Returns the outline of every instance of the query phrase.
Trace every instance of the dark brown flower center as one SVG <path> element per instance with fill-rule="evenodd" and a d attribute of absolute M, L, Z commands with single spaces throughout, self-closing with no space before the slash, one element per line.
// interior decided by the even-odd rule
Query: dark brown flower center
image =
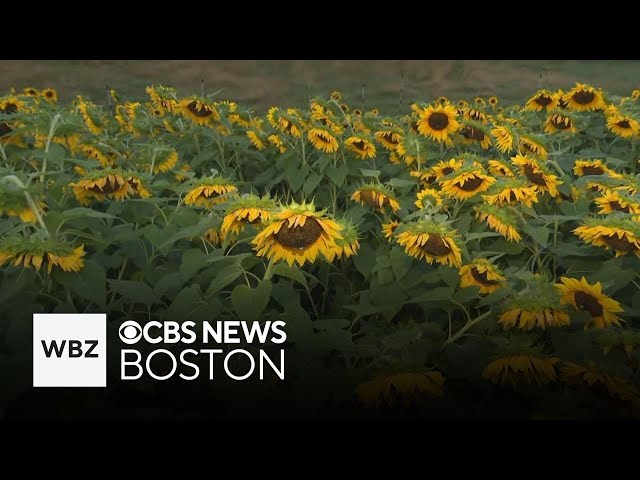
<path fill-rule="evenodd" d="M 611 201 L 609 204 L 610 208 L 615 211 L 620 211 L 625 213 L 629 213 L 630 209 L 629 206 L 624 207 L 617 201 Z"/>
<path fill-rule="evenodd" d="M 496 280 L 489 280 L 487 276 L 488 274 L 488 270 L 483 272 L 482 273 L 478 271 L 477 267 L 473 266 L 471 270 L 471 273 L 473 277 L 477 282 L 482 284 L 483 285 L 497 285 L 499 282 Z"/>
<path fill-rule="evenodd" d="M 601 236 L 602 240 L 608 245 L 618 251 L 624 252 L 628 252 L 632 251 L 636 248 L 635 244 L 631 243 L 626 237 L 620 238 L 616 235 L 610 236 Z"/>
<path fill-rule="evenodd" d="M 619 127 L 624 129 L 628 129 L 632 128 L 630 126 L 629 120 L 625 119 L 615 124 Z"/>
<path fill-rule="evenodd" d="M 418 127 L 418 123 L 414 121 L 415 122 L 411 122 L 411 128 L 414 132 L 418 133 L 419 131 Z"/>
<path fill-rule="evenodd" d="M 449 118 L 446 114 L 439 112 L 434 112 L 429 116 L 428 120 L 428 124 L 433 130 L 440 131 L 445 129 L 449 124 Z"/>
<path fill-rule="evenodd" d="M 551 103 L 552 103 L 552 99 L 549 95 L 543 94 L 541 94 L 534 99 L 534 102 L 543 107 L 545 107 Z"/>
<path fill-rule="evenodd" d="M 554 116 L 551 120 L 551 122 L 554 127 L 559 130 L 565 130 L 570 128 L 571 126 L 571 119 L 567 117 L 558 116 Z"/>
<path fill-rule="evenodd" d="M 47 98 L 52 98 L 53 96 L 53 92 L 49 91 L 48 91 L 44 93 Z"/>
<path fill-rule="evenodd" d="M 274 236 L 278 244 L 290 249 L 304 250 L 319 239 L 323 231 L 322 226 L 315 218 L 307 217 L 303 226 L 289 226 L 289 221 L 285 220 L 278 232 Z"/>
<path fill-rule="evenodd" d="M 450 174 L 454 171 L 452 167 L 444 167 L 442 170 L 442 174 L 445 176 Z"/>
<path fill-rule="evenodd" d="M 187 108 L 190 112 L 198 117 L 204 118 L 209 117 L 213 115 L 213 111 L 208 108 L 202 104 L 198 105 L 197 101 L 193 101 L 187 105 Z"/>
<path fill-rule="evenodd" d="M 11 132 L 12 130 L 8 125 L 8 124 L 3 122 L 1 123 L 0 124 L 0 136 L 6 135 L 7 134 Z"/>
<path fill-rule="evenodd" d="M 352 144 L 356 149 L 361 150 L 365 150 L 367 146 L 366 142 L 363 140 L 358 140 L 352 143 Z"/>
<path fill-rule="evenodd" d="M 582 90 L 577 92 L 572 97 L 575 102 L 581 105 L 586 105 L 590 103 L 594 100 L 595 96 L 596 95 L 592 92 Z"/>
<path fill-rule="evenodd" d="M 533 184 L 546 187 L 546 183 L 543 174 L 540 172 L 534 172 L 533 166 L 526 164 L 523 168 L 525 175 Z"/>
<path fill-rule="evenodd" d="M 482 185 L 483 181 L 483 179 L 479 177 L 475 176 L 474 177 L 466 179 L 462 185 L 460 185 L 460 189 L 461 189 L 467 192 L 472 192 L 476 190 Z"/>
<path fill-rule="evenodd" d="M 331 142 L 331 140 L 327 134 L 326 138 L 323 134 L 316 134 L 315 137 L 316 140 L 322 142 L 326 144 L 330 144 Z"/>
<path fill-rule="evenodd" d="M 0 108 L 0 112 L 4 114 L 13 114 L 17 112 L 19 107 L 15 104 L 11 103 L 7 103 L 1 110 Z"/>
<path fill-rule="evenodd" d="M 431 233 L 428 239 L 425 244 L 420 247 L 424 252 L 432 256 L 438 257 L 447 255 L 451 253 L 451 248 L 447 245 L 440 235 Z"/>
<path fill-rule="evenodd" d="M 580 310 L 585 310 L 589 312 L 592 317 L 597 317 L 602 315 L 603 311 L 602 307 L 596 298 L 591 295 L 587 293 L 582 291 L 574 292 L 574 297 L 576 304 Z"/>
<path fill-rule="evenodd" d="M 113 184 L 110 182 L 108 182 L 103 186 L 101 187 L 97 185 L 92 186 L 88 190 L 92 192 L 105 195 L 115 193 L 121 189 L 121 185 L 118 180 Z"/>
<path fill-rule="evenodd" d="M 481 142 L 483 141 L 485 137 L 484 133 L 480 130 L 472 127 L 465 127 L 465 128 L 461 133 L 465 139 L 472 139 L 476 141 Z"/>
<path fill-rule="evenodd" d="M 393 133 L 391 132 L 385 132 L 384 134 L 383 132 L 382 138 L 389 143 L 390 143 L 397 146 L 398 142 L 394 137 Z"/>
<path fill-rule="evenodd" d="M 484 115 L 481 111 L 473 109 L 472 108 L 469 112 L 469 117 L 474 120 L 477 121 L 479 121 L 484 120 L 485 116 Z"/>
<path fill-rule="evenodd" d="M 368 205 L 374 208 L 379 209 L 388 205 L 389 205 L 389 200 L 385 195 L 381 206 L 377 200 L 378 196 L 374 196 L 374 192 L 371 190 L 363 190 L 360 195 L 361 200 Z"/>
<path fill-rule="evenodd" d="M 587 166 L 582 168 L 583 175 L 601 175 L 605 173 L 604 169 L 602 167 L 596 166 Z"/>

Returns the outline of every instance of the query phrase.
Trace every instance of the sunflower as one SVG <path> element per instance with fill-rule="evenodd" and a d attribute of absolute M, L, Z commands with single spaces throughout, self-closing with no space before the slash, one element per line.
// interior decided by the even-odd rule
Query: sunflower
<path fill-rule="evenodd" d="M 515 215 L 505 208 L 494 205 L 483 204 L 475 207 L 475 218 L 481 221 L 485 221 L 491 230 L 495 231 L 511 242 L 519 242 L 522 238 L 517 229 L 517 223 L 518 219 Z"/>
<path fill-rule="evenodd" d="M 150 192 L 145 189 L 141 180 L 136 173 L 123 171 L 119 169 L 102 169 L 104 170 L 87 173 L 78 181 L 69 184 L 79 202 L 84 205 L 89 205 L 93 199 L 103 201 L 110 198 L 119 201 L 123 201 L 131 195 L 136 195 L 142 198 L 147 198 L 151 196 Z"/>
<path fill-rule="evenodd" d="M 545 125 L 544 132 L 551 134 L 561 132 L 576 133 L 577 131 L 572 119 L 570 116 L 556 113 L 548 116 Z"/>
<path fill-rule="evenodd" d="M 356 254 L 360 247 L 358 226 L 345 219 L 340 219 L 335 222 L 343 229 L 339 232 L 343 238 L 335 240 L 335 247 L 329 249 L 329 254 L 325 255 L 328 261 L 332 263 L 335 258 L 348 258 Z"/>
<path fill-rule="evenodd" d="M 157 174 L 161 172 L 166 173 L 173 169 L 177 163 L 179 159 L 178 152 L 174 149 L 164 149 L 162 150 L 157 150 L 155 154 L 153 170 L 153 174 Z"/>
<path fill-rule="evenodd" d="M 456 105 L 460 108 L 463 109 L 467 108 L 469 107 L 469 103 L 467 101 L 463 100 L 459 100 Z"/>
<path fill-rule="evenodd" d="M 103 168 L 113 166 L 116 157 L 115 154 L 111 153 L 108 154 L 102 151 L 101 149 L 94 145 L 84 144 L 80 144 L 80 150 L 87 158 L 97 160 Z"/>
<path fill-rule="evenodd" d="M 347 149 L 355 153 L 360 159 L 373 158 L 376 156 L 376 149 L 374 144 L 366 138 L 362 137 L 355 136 L 351 136 L 345 140 L 344 144 Z"/>
<path fill-rule="evenodd" d="M 506 163 L 501 160 L 492 159 L 487 161 L 489 172 L 497 176 L 514 178 L 516 176 L 511 169 Z"/>
<path fill-rule="evenodd" d="M 296 110 L 292 109 L 288 109 L 286 113 L 284 113 L 277 107 L 271 107 L 267 114 L 267 120 L 271 126 L 279 131 L 299 139 L 302 135 L 301 129 L 298 124 L 300 120 Z"/>
<path fill-rule="evenodd" d="M 521 136 L 519 142 L 519 149 L 520 153 L 525 155 L 528 154 L 534 155 L 539 157 L 542 159 L 546 159 L 548 155 L 548 152 L 540 142 L 529 136 Z"/>
<path fill-rule="evenodd" d="M 342 239 L 340 232 L 342 227 L 325 215 L 325 211 L 317 211 L 313 203 L 304 203 L 300 204 L 293 202 L 291 204 L 283 208 L 276 218 L 256 236 L 252 242 L 257 256 L 266 256 L 272 261 L 285 260 L 290 266 L 297 262 L 302 267 L 306 262 L 314 263 L 319 253 L 329 259 L 336 248 L 336 241 Z"/>
<path fill-rule="evenodd" d="M 488 131 L 483 126 L 478 123 L 467 120 L 464 122 L 462 127 L 459 132 L 463 139 L 464 143 L 469 144 L 478 144 L 483 149 L 488 149 L 491 145 L 491 138 Z"/>
<path fill-rule="evenodd" d="M 149 96 L 155 108 L 157 108 L 164 112 L 173 112 L 178 108 L 178 103 L 176 100 L 176 94 L 175 89 L 162 86 L 146 86 L 146 92 Z"/>
<path fill-rule="evenodd" d="M 636 120 L 629 116 L 615 115 L 607 117 L 607 128 L 616 135 L 623 138 L 632 138 L 636 136 L 640 133 L 640 124 Z"/>
<path fill-rule="evenodd" d="M 492 192 L 491 190 L 489 195 L 482 195 L 485 202 L 491 205 L 515 205 L 522 204 L 532 208 L 532 204 L 538 202 L 536 186 L 531 186 L 525 179 L 511 179 L 509 180 L 500 182 Z"/>
<path fill-rule="evenodd" d="M 520 167 L 521 171 L 526 177 L 535 187 L 538 192 L 548 192 L 552 197 L 556 197 L 558 193 L 557 187 L 563 183 L 562 181 L 558 180 L 556 175 L 548 173 L 547 169 L 540 164 L 536 159 L 521 155 L 517 155 L 511 159 L 513 164 Z"/>
<path fill-rule="evenodd" d="M 374 135 L 377 141 L 385 148 L 392 151 L 396 150 L 396 149 L 403 138 L 402 134 L 396 131 L 392 130 L 383 130 L 377 131 Z"/>
<path fill-rule="evenodd" d="M 23 94 L 27 96 L 33 97 L 37 97 L 40 95 L 39 94 L 38 90 L 32 87 L 28 87 L 23 89 Z"/>
<path fill-rule="evenodd" d="M 257 132 L 252 130 L 247 130 L 246 135 L 251 143 L 256 149 L 261 150 L 265 149 L 267 140 L 262 138 L 265 135 L 261 132 Z"/>
<path fill-rule="evenodd" d="M 83 257 L 86 253 L 83 245 L 75 247 L 57 239 L 51 238 L 45 240 L 29 237 L 15 236 L 17 237 L 6 237 L 0 240 L 0 265 L 11 261 L 15 267 L 21 265 L 25 268 L 33 268 L 39 271 L 42 266 L 46 261 L 48 274 L 55 267 L 67 272 L 71 271 L 76 272 L 80 271 L 84 265 Z"/>
<path fill-rule="evenodd" d="M 98 111 L 96 106 L 92 103 L 83 99 L 82 97 L 78 97 L 78 103 L 77 107 L 87 128 L 92 134 L 97 135 L 102 134 L 105 128 L 105 122 Z"/>
<path fill-rule="evenodd" d="M 477 97 L 474 99 L 474 103 L 479 106 L 484 106 L 486 105 L 486 101 L 481 97 Z"/>
<path fill-rule="evenodd" d="M 331 100 L 338 102 L 339 102 L 342 100 L 343 96 L 341 92 L 336 90 L 336 91 L 331 92 L 330 96 Z"/>
<path fill-rule="evenodd" d="M 525 331 L 529 331 L 537 327 L 543 329 L 554 327 L 570 326 L 570 317 L 563 307 L 560 295 L 554 283 L 546 281 L 540 276 L 535 276 L 536 283 L 508 299 L 502 310 L 498 320 L 504 329 L 511 329 L 515 327 Z"/>
<path fill-rule="evenodd" d="M 436 180 L 437 176 L 433 171 L 433 169 L 428 169 L 426 170 L 414 170 L 410 171 L 410 176 L 419 179 L 419 181 L 425 185 L 429 185 L 433 184 Z"/>
<path fill-rule="evenodd" d="M 459 268 L 462 262 L 460 249 L 456 243 L 456 232 L 450 229 L 445 225 L 436 222 L 432 220 L 420 220 L 420 221 L 402 225 L 402 232 L 397 234 L 396 242 L 400 245 L 404 247 L 407 254 L 418 259 L 423 259 L 431 265 L 434 261 L 444 265 L 448 265 Z"/>
<path fill-rule="evenodd" d="M 220 231 L 223 233 L 229 233 L 239 234 L 245 229 L 247 225 L 258 225 L 266 223 L 271 219 L 271 213 L 275 208 L 275 201 L 268 197 L 259 197 L 252 194 L 250 195 L 245 195 L 236 200 L 232 201 L 228 207 L 226 216 L 224 217 Z"/>
<path fill-rule="evenodd" d="M 438 206 L 442 205 L 443 202 L 441 194 L 437 190 L 430 188 L 425 188 L 417 193 L 417 199 L 414 204 L 420 209 L 427 208 L 429 205 Z"/>
<path fill-rule="evenodd" d="M 283 153 L 287 151 L 287 148 L 282 140 L 279 136 L 275 134 L 271 134 L 267 139 L 270 144 L 275 147 L 279 149 L 280 153 Z"/>
<path fill-rule="evenodd" d="M 393 193 L 389 188 L 383 185 L 374 183 L 368 183 L 362 185 L 352 194 L 351 199 L 363 205 L 367 205 L 379 211 L 383 211 L 388 206 L 393 212 L 397 212 L 401 208 Z"/>
<path fill-rule="evenodd" d="M 183 164 L 179 166 L 179 168 L 173 171 L 174 178 L 179 182 L 182 182 L 188 179 L 192 175 L 191 170 L 191 168 L 189 164 Z"/>
<path fill-rule="evenodd" d="M 488 103 L 492 106 L 496 106 L 499 102 L 498 98 L 495 96 L 491 96 L 488 101 Z"/>
<path fill-rule="evenodd" d="M 307 137 L 310 142 L 313 146 L 315 148 L 326 153 L 333 153 L 337 151 L 339 147 L 337 139 L 328 130 L 317 128 L 311 128 L 307 133 Z"/>
<path fill-rule="evenodd" d="M 445 180 L 440 181 L 442 192 L 447 196 L 461 200 L 469 199 L 479 193 L 486 191 L 492 184 L 496 182 L 496 179 L 483 173 L 481 169 L 472 166 L 456 172 L 455 177 Z"/>
<path fill-rule="evenodd" d="M 562 96 L 562 100 L 566 103 L 568 109 L 581 112 L 584 111 L 592 111 L 602 109 L 606 106 L 602 92 L 592 87 L 585 84 L 576 83 L 575 87 L 567 93 Z"/>
<path fill-rule="evenodd" d="M 57 103 L 58 99 L 58 96 L 56 90 L 51 88 L 46 88 L 40 92 L 41 97 L 45 99 L 45 101 L 49 102 L 50 103 Z"/>
<path fill-rule="evenodd" d="M 624 378 L 606 373 L 591 360 L 585 365 L 580 365 L 572 362 L 568 362 L 560 368 L 560 380 L 570 385 L 579 386 L 586 385 L 590 387 L 599 387 L 604 388 L 611 397 L 618 398 L 624 401 L 631 401 L 638 402 L 640 399 L 640 393 L 637 388 Z"/>
<path fill-rule="evenodd" d="M 617 211 L 634 214 L 640 214 L 640 204 L 622 192 L 608 189 L 606 189 L 601 193 L 601 197 L 595 199 L 595 203 L 600 209 L 597 214 L 609 214 Z"/>
<path fill-rule="evenodd" d="M 210 126 L 213 121 L 219 121 L 220 117 L 219 113 L 214 105 L 205 98 L 193 97 L 187 97 L 176 104 L 176 111 L 182 115 L 185 118 L 197 125 L 206 126 Z"/>
<path fill-rule="evenodd" d="M 206 231 L 201 238 L 214 246 L 223 246 L 224 242 L 228 240 L 233 241 L 234 235 L 229 233 L 221 232 L 217 227 L 213 227 L 206 230 Z"/>
<path fill-rule="evenodd" d="M 460 124 L 457 120 L 457 111 L 452 105 L 440 105 L 438 106 L 430 106 L 419 111 L 418 129 L 419 133 L 439 142 L 451 143 L 449 136 L 460 128 Z"/>
<path fill-rule="evenodd" d="M 611 173 L 615 173 L 609 167 L 605 165 L 603 161 L 598 159 L 594 159 L 590 160 L 576 160 L 573 169 L 573 173 L 577 176 L 581 177 L 587 175 L 603 175 Z"/>
<path fill-rule="evenodd" d="M 237 187 L 231 183 L 228 179 L 218 176 L 211 178 L 205 178 L 197 182 L 195 186 L 187 193 L 184 200 L 186 205 L 198 207 L 208 208 L 226 201 L 230 193 L 237 191 Z"/>
<path fill-rule="evenodd" d="M 514 135 L 508 127 L 504 126 L 497 126 L 491 130 L 491 133 L 495 139 L 495 146 L 499 151 L 504 153 L 508 153 L 512 151 L 514 147 Z"/>
<path fill-rule="evenodd" d="M 540 90 L 525 103 L 525 110 L 537 111 L 538 112 L 545 108 L 548 110 L 552 110 L 558 108 L 558 103 L 555 97 L 554 93 L 547 90 Z"/>
<path fill-rule="evenodd" d="M 408 407 L 412 399 L 420 395 L 430 397 L 439 397 L 443 396 L 444 377 L 440 372 L 436 371 L 416 370 L 418 371 L 398 372 L 381 374 L 366 382 L 359 384 L 356 389 L 356 397 L 360 402 L 371 405 L 382 403 L 392 406 L 399 402 Z"/>
<path fill-rule="evenodd" d="M 602 293 L 602 287 L 600 281 L 594 285 L 590 285 L 584 276 L 579 280 L 565 277 L 561 277 L 561 281 L 556 286 L 560 293 L 563 302 L 571 305 L 577 309 L 586 311 L 593 317 L 586 327 L 592 326 L 599 328 L 605 328 L 613 325 L 620 326 L 622 321 L 616 314 L 623 311 L 618 302 L 614 300 Z"/>
<path fill-rule="evenodd" d="M 337 122 L 333 114 L 330 110 L 325 110 L 324 107 L 318 104 L 312 105 L 311 114 L 311 118 L 316 122 L 322 125 L 323 128 L 327 128 L 333 132 L 337 134 L 342 133 L 343 129 Z"/>
<path fill-rule="evenodd" d="M 478 286 L 481 294 L 490 293 L 497 290 L 506 279 L 501 273 L 499 269 L 495 266 L 487 259 L 479 258 L 467 265 L 462 266 L 459 271 L 460 279 L 460 287 L 464 288 L 472 286 Z"/>
<path fill-rule="evenodd" d="M 638 223 L 631 220 L 615 218 L 609 216 L 601 219 L 596 218 L 588 219 L 579 227 L 572 232 L 587 243 L 591 244 L 598 247 L 603 247 L 607 250 L 614 250 L 617 257 L 626 255 L 630 252 L 634 252 L 638 256 L 640 256 L 640 227 Z"/>
<path fill-rule="evenodd" d="M 556 357 L 548 357 L 537 354 L 513 354 L 500 357 L 495 360 L 486 366 L 482 373 L 482 377 L 502 386 L 507 383 L 511 384 L 514 388 L 521 383 L 532 384 L 534 381 L 538 386 L 557 381 L 557 377 L 556 364 L 561 360 Z"/>
<path fill-rule="evenodd" d="M 384 234 L 386 239 L 390 242 L 394 239 L 393 238 L 395 232 L 397 228 L 400 224 L 398 221 L 394 220 L 390 220 L 387 224 L 382 224 L 382 230 Z"/>
<path fill-rule="evenodd" d="M 636 89 L 632 91 L 631 98 L 635 100 L 639 100 L 637 99 L 640 98 L 640 90 L 638 89 Z"/>
<path fill-rule="evenodd" d="M 464 160 L 451 159 L 448 161 L 441 161 L 432 167 L 432 171 L 435 175 L 437 181 L 444 177 L 460 170 L 464 165 Z"/>

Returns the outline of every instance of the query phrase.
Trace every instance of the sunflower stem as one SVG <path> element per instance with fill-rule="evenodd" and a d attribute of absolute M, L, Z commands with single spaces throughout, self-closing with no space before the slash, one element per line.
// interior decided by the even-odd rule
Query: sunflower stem
<path fill-rule="evenodd" d="M 50 236 L 49 232 L 37 207 L 31 195 L 28 190 L 24 184 L 19 178 L 14 175 L 8 175 L 2 178 L 2 182 L 6 181 L 10 181 L 23 190 L 26 199 L 29 206 L 33 212 L 47 240 Z"/>
<path fill-rule="evenodd" d="M 155 162 L 157 154 L 157 149 L 153 149 L 152 159 L 149 173 L 152 177 L 155 164 Z"/>
<path fill-rule="evenodd" d="M 7 162 L 7 158 L 6 153 L 4 147 L 0 141 L 0 155 L 5 162 Z"/>
<path fill-rule="evenodd" d="M 491 310 L 488 311 L 472 320 L 468 321 L 457 333 L 446 340 L 444 344 L 445 346 L 449 344 L 453 343 L 464 335 L 466 331 L 467 331 L 471 328 L 476 325 L 485 318 L 491 314 Z"/>
<path fill-rule="evenodd" d="M 273 274 L 273 267 L 275 263 L 274 259 L 270 259 L 264 275 L 263 277 L 263 281 L 271 279 Z"/>
<path fill-rule="evenodd" d="M 44 179 L 46 171 L 48 155 L 52 139 L 55 133 L 57 125 L 61 118 L 60 114 L 56 114 L 53 119 L 51 123 L 49 132 L 45 147 L 45 153 L 43 161 L 42 171 L 40 177 L 41 183 L 44 183 Z"/>

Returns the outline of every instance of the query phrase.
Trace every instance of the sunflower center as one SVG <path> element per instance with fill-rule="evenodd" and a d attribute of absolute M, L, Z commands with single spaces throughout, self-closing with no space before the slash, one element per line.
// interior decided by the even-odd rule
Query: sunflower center
<path fill-rule="evenodd" d="M 580 310 L 585 310 L 589 312 L 592 317 L 597 317 L 602 315 L 603 311 L 602 307 L 595 297 L 587 293 L 582 291 L 574 292 L 574 297 L 576 304 Z"/>
<path fill-rule="evenodd" d="M 619 211 L 626 213 L 629 213 L 630 209 L 629 210 L 629 206 L 624 207 L 617 201 L 612 201 L 608 204 L 612 210 Z"/>
<path fill-rule="evenodd" d="M 366 143 L 362 140 L 358 140 L 352 143 L 352 145 L 356 148 L 360 150 L 365 150 L 366 146 Z"/>
<path fill-rule="evenodd" d="M 15 104 L 11 103 L 6 103 L 8 104 L 5 104 L 4 108 L 0 109 L 0 112 L 6 114 L 13 114 L 17 112 L 18 108 L 19 107 Z"/>
<path fill-rule="evenodd" d="M 444 130 L 449 124 L 449 118 L 446 114 L 439 112 L 434 112 L 429 116 L 428 120 L 428 124 L 432 129 L 437 131 Z"/>
<path fill-rule="evenodd" d="M 571 122 L 570 118 L 557 116 L 553 118 L 552 117 L 551 122 L 554 127 L 559 130 L 565 130 L 570 128 L 571 126 Z"/>
<path fill-rule="evenodd" d="M 331 142 L 331 140 L 327 137 L 326 137 L 322 134 L 317 134 L 316 137 L 317 140 L 322 142 L 326 144 L 330 144 Z"/>
<path fill-rule="evenodd" d="M 544 107 L 552 103 L 552 98 L 545 94 L 543 94 L 536 97 L 534 101 L 539 105 Z"/>
<path fill-rule="evenodd" d="M 603 168 L 596 166 L 585 166 L 587 167 L 583 167 L 582 172 L 583 170 L 583 175 L 601 175 L 605 173 Z"/>
<path fill-rule="evenodd" d="M 303 226 L 294 226 L 290 227 L 288 220 L 284 222 L 278 232 L 274 236 L 277 242 L 283 246 L 292 249 L 304 250 L 319 239 L 323 231 L 322 226 L 315 218 L 307 217 Z"/>
<path fill-rule="evenodd" d="M 418 123 L 416 122 L 411 122 L 411 128 L 414 132 L 418 133 L 419 132 Z"/>
<path fill-rule="evenodd" d="M 6 123 L 2 122 L 1 124 L 0 122 L 0 136 L 6 135 L 7 134 L 11 132 L 12 130 Z"/>
<path fill-rule="evenodd" d="M 454 171 L 453 168 L 449 167 L 446 167 L 442 169 L 442 174 L 445 176 L 450 174 Z"/>
<path fill-rule="evenodd" d="M 472 192 L 479 188 L 483 182 L 483 179 L 479 177 L 475 176 L 474 177 L 466 179 L 462 185 L 460 185 L 460 189 L 461 189 L 467 192 Z"/>
<path fill-rule="evenodd" d="M 193 101 L 187 105 L 187 108 L 190 112 L 198 117 L 205 118 L 213 115 L 213 111 L 208 109 L 203 105 L 198 106 L 198 102 Z"/>
<path fill-rule="evenodd" d="M 533 184 L 546 187 L 546 183 L 543 174 L 540 172 L 535 172 L 532 166 L 527 164 L 523 169 L 526 176 Z"/>
<path fill-rule="evenodd" d="M 388 142 L 397 146 L 398 142 L 394 137 L 393 133 L 391 132 L 385 132 L 382 136 L 383 139 Z"/>
<path fill-rule="evenodd" d="M 478 110 L 472 109 L 469 113 L 470 118 L 476 121 L 480 121 L 484 119 L 484 114 Z"/>
<path fill-rule="evenodd" d="M 389 204 L 389 199 L 385 196 L 383 200 L 382 205 L 379 204 L 377 200 L 377 196 L 374 196 L 374 192 L 371 190 L 363 190 L 360 195 L 361 200 L 368 205 L 372 207 L 377 209 L 385 206 Z"/>
<path fill-rule="evenodd" d="M 92 192 L 105 195 L 115 193 L 121 189 L 121 185 L 118 181 L 113 184 L 111 182 L 107 182 L 104 186 L 101 187 L 97 185 L 95 185 L 87 189 Z"/>
<path fill-rule="evenodd" d="M 53 92 L 49 91 L 48 90 L 45 94 L 46 97 L 49 98 L 53 97 Z"/>
<path fill-rule="evenodd" d="M 482 273 L 478 271 L 477 267 L 473 266 L 471 270 L 471 273 L 474 279 L 478 282 L 484 285 L 495 285 L 499 283 L 498 281 L 494 280 L 489 280 L 487 276 L 488 274 L 488 270 L 483 272 Z"/>
<path fill-rule="evenodd" d="M 483 141 L 485 136 L 483 132 L 478 129 L 471 127 L 467 127 L 462 131 L 462 135 L 467 139 L 472 139 L 480 142 Z"/>
<path fill-rule="evenodd" d="M 576 92 L 572 97 L 575 102 L 581 105 L 586 105 L 590 103 L 594 100 L 595 96 L 596 95 L 592 92 L 586 91 L 580 91 Z"/>
<path fill-rule="evenodd" d="M 441 256 L 445 256 L 451 253 L 451 249 L 444 241 L 440 235 L 436 234 L 429 234 L 429 238 L 420 248 L 426 253 L 432 256 L 440 257 Z"/>
<path fill-rule="evenodd" d="M 606 244 L 618 251 L 625 252 L 633 251 L 635 249 L 635 245 L 627 240 L 626 236 L 621 238 L 615 235 L 610 236 L 603 236 L 601 237 Z"/>
<path fill-rule="evenodd" d="M 632 128 L 630 126 L 629 120 L 625 119 L 615 124 L 619 127 L 624 129 L 628 129 Z"/>

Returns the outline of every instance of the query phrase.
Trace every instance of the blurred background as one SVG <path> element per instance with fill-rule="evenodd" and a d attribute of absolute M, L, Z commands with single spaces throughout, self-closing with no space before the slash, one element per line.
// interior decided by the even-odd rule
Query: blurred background
<path fill-rule="evenodd" d="M 71 61 L 49 60 L 0 60 L 0 91 L 4 92 L 12 87 L 21 90 L 26 87 L 57 89 L 62 102 L 81 94 L 99 103 L 106 103 L 106 86 L 113 88 L 126 100 L 144 100 L 146 85 L 159 84 L 177 87 L 179 95 L 200 94 L 203 80 L 206 94 L 218 92 L 214 98 L 231 99 L 263 111 L 270 106 L 301 106 L 315 96 L 326 96 L 337 88 L 352 106 L 361 106 L 364 83 L 364 108 L 377 108 L 390 115 L 398 112 L 402 83 L 404 107 L 412 101 L 431 99 L 443 95 L 455 100 L 495 95 L 504 103 L 520 101 L 528 97 L 539 88 L 568 89 L 577 82 L 593 84 L 613 94 L 628 95 L 633 89 L 640 88 L 640 61 L 494 60 L 207 60 L 75 60 Z"/>

